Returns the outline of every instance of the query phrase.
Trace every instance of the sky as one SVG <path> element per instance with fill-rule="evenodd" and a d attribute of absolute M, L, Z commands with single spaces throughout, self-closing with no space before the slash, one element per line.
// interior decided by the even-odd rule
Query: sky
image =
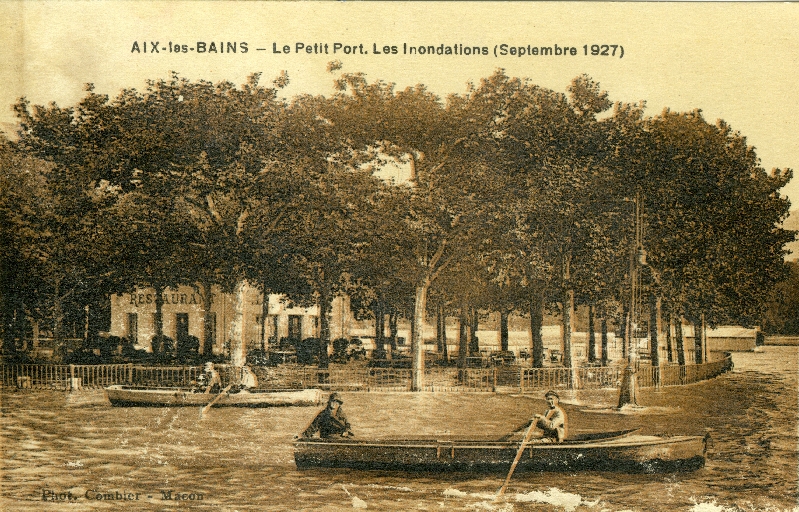
<path fill-rule="evenodd" d="M 507 2 L 406 2 L 100 1 L 0 2 L 0 128 L 12 134 L 17 123 L 10 106 L 23 95 L 34 104 L 74 105 L 84 95 L 84 83 L 94 83 L 96 92 L 115 96 L 124 88 L 145 89 L 147 79 L 168 78 L 173 70 L 185 78 L 243 83 L 250 73 L 261 72 L 265 84 L 285 69 L 291 79 L 285 94 L 331 94 L 334 76 L 326 71 L 328 61 L 340 60 L 345 72 L 364 72 L 370 80 L 381 79 L 402 88 L 420 83 L 441 96 L 465 92 L 468 82 L 476 82 L 503 67 L 508 75 L 528 78 L 538 85 L 564 93 L 573 77 L 586 72 L 616 101 L 631 102 L 646 100 L 648 115 L 658 115 L 665 107 L 677 112 L 701 109 L 709 122 L 722 118 L 754 146 L 764 168 L 799 168 L 799 29 L 799 3 L 571 2 L 521 3 Z M 409 54 L 408 47 L 431 46 L 453 49 L 480 47 L 479 54 Z M 781 191 L 792 200 L 792 210 L 799 210 L 799 177 Z M 529 55 L 534 47 L 569 48 L 558 55 Z M 209 52 L 211 43 L 236 43 L 236 52 Z M 608 45 L 608 56 L 592 55 L 592 45 Z M 206 52 L 197 52 L 205 42 Z"/>

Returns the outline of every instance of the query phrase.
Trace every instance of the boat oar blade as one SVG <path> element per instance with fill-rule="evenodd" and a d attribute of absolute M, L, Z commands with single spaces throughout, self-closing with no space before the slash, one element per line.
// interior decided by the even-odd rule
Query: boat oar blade
<path fill-rule="evenodd" d="M 206 405 L 201 411 L 201 417 L 217 402 L 232 388 L 232 383 L 225 388 L 217 395 L 215 396 L 213 400 Z"/>
<path fill-rule="evenodd" d="M 520 460 L 524 450 L 535 427 L 536 422 L 534 417 L 528 428 L 517 452 L 508 474 L 502 486 L 495 497 L 498 498 L 503 495 L 510 480 Z"/>

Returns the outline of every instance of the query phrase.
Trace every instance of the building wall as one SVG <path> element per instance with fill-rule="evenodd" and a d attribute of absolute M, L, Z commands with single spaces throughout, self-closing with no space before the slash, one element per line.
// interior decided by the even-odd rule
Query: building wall
<path fill-rule="evenodd" d="M 150 288 L 143 288 L 129 294 L 113 295 L 111 299 L 111 335 L 133 339 L 138 347 L 151 350 L 150 342 L 155 333 L 155 291 Z M 163 294 L 164 303 L 162 309 L 163 334 L 174 339 L 178 337 L 179 314 L 188 319 L 188 334 L 203 340 L 205 319 L 202 289 L 186 286 L 181 286 L 176 289 L 169 288 Z M 318 336 L 318 307 L 304 308 L 294 307 L 281 296 L 273 294 L 268 296 L 268 312 L 263 340 L 266 345 L 289 336 L 290 317 L 298 317 L 301 338 Z M 213 347 L 214 353 L 221 353 L 230 335 L 231 321 L 234 315 L 235 295 L 223 293 L 218 287 L 212 287 L 211 311 L 215 317 L 216 326 Z M 259 291 L 252 287 L 246 287 L 243 320 L 244 341 L 249 349 L 261 348 L 262 336 L 263 297 Z M 278 331 L 273 330 L 276 322 Z"/>
<path fill-rule="evenodd" d="M 265 347 L 289 337 L 291 317 L 300 323 L 300 338 L 319 337 L 318 307 L 304 308 L 294 307 L 279 295 L 269 295 L 268 316 L 264 324 L 265 332 L 262 338 L 263 296 L 256 288 L 246 286 L 243 322 L 244 341 L 249 350 L 261 347 L 262 339 Z M 111 335 L 129 338 L 134 334 L 137 347 L 150 350 L 150 341 L 154 335 L 155 293 L 153 289 L 137 289 L 135 293 L 115 295 L 111 299 Z M 203 339 L 205 317 L 201 290 L 186 285 L 175 289 L 167 289 L 163 295 L 163 333 L 175 340 L 178 335 L 178 314 L 188 321 L 188 334 Z M 340 337 L 361 336 L 368 345 L 374 333 L 371 321 L 354 321 L 346 296 L 333 299 L 330 317 L 331 340 Z M 758 329 L 746 329 L 735 326 L 723 326 L 716 329 L 708 329 L 708 350 L 753 350 Z M 230 338 L 230 324 L 234 314 L 235 295 L 222 293 L 218 287 L 213 287 L 211 309 L 216 319 L 216 333 L 213 346 L 214 353 L 223 353 L 225 341 Z M 499 335 L 490 321 L 477 332 L 481 349 L 499 350 Z M 562 336 L 561 325 L 543 325 L 542 332 L 545 349 L 560 350 Z M 509 349 L 518 354 L 530 346 L 529 331 L 511 330 L 509 334 Z M 573 356 L 579 360 L 587 356 L 587 332 L 573 332 Z M 449 318 L 447 324 L 448 352 L 453 355 L 457 350 L 457 319 Z M 623 351 L 612 330 L 609 334 L 609 357 L 616 360 Z M 435 326 L 428 323 L 424 328 L 423 337 L 430 350 L 434 350 Z M 405 339 L 404 348 L 410 348 L 410 333 L 408 321 L 400 321 L 398 336 Z M 686 349 L 693 347 L 693 327 L 687 324 L 684 328 Z M 135 315 L 135 329 L 131 330 L 131 315 Z M 599 353 L 600 335 L 596 333 L 597 350 Z M 665 336 L 661 332 L 661 346 L 665 346 Z M 647 349 L 646 342 L 639 349 Z"/>
<path fill-rule="evenodd" d="M 752 351 L 756 346 L 756 341 L 758 328 L 746 328 L 738 326 L 720 326 L 714 329 L 708 328 L 706 332 L 708 351 Z M 684 333 L 686 340 L 686 348 L 692 349 L 694 345 L 694 330 L 692 325 L 684 326 Z"/>

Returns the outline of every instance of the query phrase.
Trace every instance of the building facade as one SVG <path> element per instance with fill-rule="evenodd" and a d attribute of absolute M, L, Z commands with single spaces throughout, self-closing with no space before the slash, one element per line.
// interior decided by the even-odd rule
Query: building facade
<path fill-rule="evenodd" d="M 211 323 L 208 327 L 213 341 L 212 348 L 215 354 L 225 353 L 235 313 L 236 296 L 232 294 L 222 293 L 218 287 L 212 287 L 210 314 L 205 314 L 202 287 L 181 286 L 176 289 L 168 288 L 163 292 L 162 321 L 163 334 L 177 340 L 192 335 L 203 341 L 206 318 Z M 264 348 L 277 343 L 282 339 L 295 340 L 318 336 L 319 324 L 318 307 L 303 308 L 293 305 L 282 296 L 273 294 L 268 296 L 268 307 L 264 308 L 263 294 L 254 287 L 246 286 L 244 290 L 244 302 L 242 324 L 243 340 L 248 350 Z M 111 335 L 126 338 L 138 348 L 151 351 L 151 340 L 156 335 L 155 312 L 155 291 L 151 288 L 143 288 L 130 293 L 111 296 Z"/>

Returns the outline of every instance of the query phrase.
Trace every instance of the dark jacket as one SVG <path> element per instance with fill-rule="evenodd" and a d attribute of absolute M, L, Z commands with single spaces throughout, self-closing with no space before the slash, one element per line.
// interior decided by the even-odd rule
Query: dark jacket
<path fill-rule="evenodd" d="M 327 438 L 334 435 L 340 435 L 350 431 L 350 425 L 346 417 L 343 412 L 340 406 L 334 415 L 331 408 L 327 407 L 319 413 L 313 421 L 303 433 L 301 437 L 311 437 L 319 431 L 320 438 Z"/>

